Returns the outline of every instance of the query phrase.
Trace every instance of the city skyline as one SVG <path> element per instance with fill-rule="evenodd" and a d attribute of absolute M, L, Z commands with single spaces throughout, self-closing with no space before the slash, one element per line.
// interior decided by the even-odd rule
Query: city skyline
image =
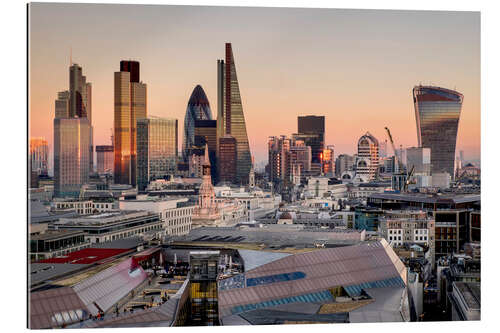
<path fill-rule="evenodd" d="M 418 146 L 412 98 L 412 88 L 419 84 L 431 84 L 456 90 L 464 95 L 456 151 L 464 150 L 466 159 L 478 159 L 480 150 L 479 13 L 406 11 L 209 7 L 57 4 L 33 4 L 31 28 L 31 101 L 30 137 L 46 137 L 53 156 L 52 120 L 57 93 L 66 87 L 71 48 L 74 61 L 81 66 L 92 84 L 94 145 L 109 144 L 109 131 L 113 126 L 113 77 L 118 61 L 130 58 L 141 62 L 141 79 L 148 84 L 148 114 L 180 120 L 179 134 L 183 132 L 183 121 L 186 104 L 195 85 L 202 85 L 213 108 L 217 109 L 216 60 L 222 56 L 220 49 L 223 43 L 231 41 L 237 59 L 236 64 L 251 151 L 257 163 L 267 160 L 267 140 L 269 136 L 295 133 L 297 115 L 325 115 L 325 145 L 335 145 L 335 155 L 355 153 L 357 139 L 368 130 L 381 142 L 386 140 L 384 126 L 390 127 L 397 145 Z M 112 29 L 109 14 L 113 9 L 126 19 L 138 9 L 141 13 L 137 19 L 124 20 L 124 31 L 147 23 L 148 37 L 136 38 L 137 44 L 121 45 L 120 29 Z M 92 27 L 84 31 L 84 21 L 66 19 L 77 11 L 96 16 Z M 226 29 L 234 22 L 248 23 L 257 16 L 261 17 L 261 24 L 250 32 L 237 26 L 233 29 Z M 312 14 L 316 18 L 307 31 L 297 31 L 302 20 L 309 20 Z M 208 20 L 215 23 L 200 32 L 199 23 Z M 221 15 L 227 18 L 224 23 L 219 23 Z M 46 20 L 50 20 L 50 25 L 41 27 Z"/>

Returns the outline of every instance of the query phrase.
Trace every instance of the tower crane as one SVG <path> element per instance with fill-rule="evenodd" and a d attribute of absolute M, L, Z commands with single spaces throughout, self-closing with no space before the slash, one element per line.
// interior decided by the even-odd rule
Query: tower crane
<path fill-rule="evenodd" d="M 395 158 L 397 161 L 398 168 L 400 173 L 404 172 L 403 171 L 403 166 L 400 157 L 399 157 L 390 131 L 388 127 L 384 127 L 387 132 L 392 148 L 394 152 Z"/>
<path fill-rule="evenodd" d="M 414 171 L 414 166 L 412 166 L 411 170 L 405 174 L 403 171 L 404 169 L 403 164 L 400 157 L 395 147 L 395 145 L 392 136 L 388 127 L 385 127 L 385 131 L 386 129 L 391 144 L 394 152 L 395 158 L 397 160 L 397 164 L 399 169 L 399 173 L 398 174 L 405 177 L 406 178 L 402 186 L 402 191 L 405 192 L 408 190 L 408 185 L 415 182 L 411 181 Z"/>

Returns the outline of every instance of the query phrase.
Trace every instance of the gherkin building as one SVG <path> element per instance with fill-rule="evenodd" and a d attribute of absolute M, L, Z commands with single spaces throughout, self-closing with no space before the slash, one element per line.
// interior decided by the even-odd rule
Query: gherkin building
<path fill-rule="evenodd" d="M 189 99 L 184 120 L 183 141 L 183 146 L 182 153 L 184 161 L 187 162 L 190 155 L 190 152 L 194 144 L 195 134 L 195 120 L 212 120 L 212 115 L 208 99 L 203 89 L 199 84 L 194 89 Z"/>

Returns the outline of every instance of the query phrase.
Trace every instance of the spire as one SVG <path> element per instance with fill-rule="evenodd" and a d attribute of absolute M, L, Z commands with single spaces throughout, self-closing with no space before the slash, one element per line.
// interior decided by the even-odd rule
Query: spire
<path fill-rule="evenodd" d="M 204 165 L 206 165 L 210 166 L 210 162 L 208 152 L 208 145 L 207 142 L 205 146 L 204 159 Z"/>

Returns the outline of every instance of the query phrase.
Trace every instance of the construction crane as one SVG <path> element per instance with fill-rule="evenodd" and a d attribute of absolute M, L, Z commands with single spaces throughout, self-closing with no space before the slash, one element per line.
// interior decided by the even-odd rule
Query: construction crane
<path fill-rule="evenodd" d="M 411 179 L 412 175 L 413 177 L 414 169 L 414 165 L 413 165 L 410 171 L 407 175 L 406 180 L 404 186 L 404 192 L 406 192 L 409 184 L 413 184 L 414 183 Z"/>
<path fill-rule="evenodd" d="M 396 162 L 395 160 L 395 165 L 397 163 L 399 170 L 400 173 L 404 172 L 403 171 L 403 166 L 400 158 L 398 155 L 392 136 L 388 127 L 384 127 L 387 132 L 392 148 L 394 152 L 395 159 L 398 161 Z"/>

